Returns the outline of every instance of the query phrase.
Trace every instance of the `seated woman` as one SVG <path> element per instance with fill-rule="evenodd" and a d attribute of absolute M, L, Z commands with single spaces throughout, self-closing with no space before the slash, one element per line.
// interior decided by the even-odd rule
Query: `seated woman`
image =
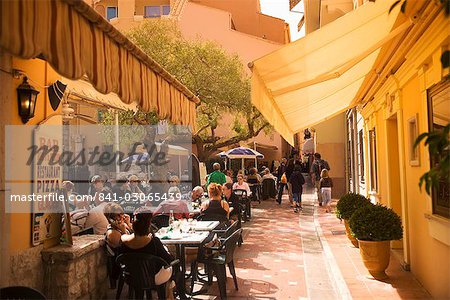
<path fill-rule="evenodd" d="M 135 216 L 135 220 L 132 225 L 134 234 L 128 235 L 123 235 L 121 238 L 122 243 L 120 251 L 122 253 L 146 253 L 160 257 L 168 263 L 172 262 L 174 259 L 168 252 L 159 239 L 153 235 L 151 228 L 152 213 L 149 211 L 140 211 Z M 172 276 L 172 267 L 165 269 L 161 263 L 159 271 L 155 276 L 155 284 L 160 285 L 169 281 Z M 183 284 L 183 274 L 180 272 L 176 272 L 176 284 L 178 292 L 182 296 L 181 298 L 186 298 Z"/>
<path fill-rule="evenodd" d="M 116 259 L 119 253 L 118 250 L 121 244 L 121 236 L 124 234 L 130 234 L 131 230 L 130 217 L 124 213 L 123 207 L 116 203 L 113 202 L 106 204 L 103 210 L 103 213 L 109 223 L 107 227 L 105 235 L 106 247 L 108 254 L 108 272 L 110 277 L 111 283 L 113 287 L 120 274 L 120 268 L 116 263 Z"/>
<path fill-rule="evenodd" d="M 247 196 L 249 196 L 251 195 L 251 191 L 249 185 L 245 182 L 244 181 L 244 176 L 240 174 L 237 177 L 237 182 L 233 184 L 233 190 L 239 189 L 241 190 L 245 190 L 247 194 Z"/>
<path fill-rule="evenodd" d="M 121 241 L 121 236 L 125 234 L 130 234 L 132 226 L 130 222 L 130 218 L 129 215 L 125 214 L 123 208 L 118 204 L 114 202 L 109 202 L 104 208 L 103 212 L 105 216 L 109 223 L 105 234 L 105 238 L 106 242 L 110 248 L 115 249 L 119 248 Z"/>
<path fill-rule="evenodd" d="M 213 220 L 223 222 L 228 221 L 229 214 L 230 208 L 229 210 L 229 205 L 227 201 L 222 200 L 222 191 L 223 189 L 221 185 L 215 183 L 211 183 L 208 187 L 209 201 L 205 201 L 202 205 L 201 209 L 204 219 Z"/>

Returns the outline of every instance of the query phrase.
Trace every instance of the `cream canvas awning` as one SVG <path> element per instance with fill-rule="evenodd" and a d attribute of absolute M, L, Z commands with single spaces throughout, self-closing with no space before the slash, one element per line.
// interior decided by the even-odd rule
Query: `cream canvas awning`
<path fill-rule="evenodd" d="M 341 112 L 348 108 L 361 86 L 365 78 L 373 68 L 381 47 L 390 40 L 406 30 L 411 24 L 410 20 L 393 29 L 399 13 L 399 7 L 388 13 L 392 1 L 369 2 L 320 29 L 257 60 L 252 63 L 252 102 L 281 135 L 292 145 L 294 134 L 312 125 L 316 124 Z"/>
<path fill-rule="evenodd" d="M 65 93 L 69 99 L 73 100 L 84 101 L 97 105 L 124 111 L 132 110 L 133 111 L 138 111 L 137 103 L 133 103 L 127 104 L 121 101 L 118 95 L 114 93 L 102 94 L 95 89 L 90 83 L 82 79 L 78 80 L 71 80 L 66 78 L 62 78 L 61 82 L 67 85 Z"/>
<path fill-rule="evenodd" d="M 196 96 L 104 19 L 82 0 L 15 0 L 13 1 L 0 1 L 0 47 L 12 55 L 27 59 L 38 57 L 48 61 L 57 72 L 65 77 L 76 80 L 86 75 L 95 89 L 103 94 L 116 93 L 125 104 L 137 103 L 145 111 L 155 110 L 161 118 L 167 118 L 176 124 L 195 126 L 196 103 L 200 102 Z"/>

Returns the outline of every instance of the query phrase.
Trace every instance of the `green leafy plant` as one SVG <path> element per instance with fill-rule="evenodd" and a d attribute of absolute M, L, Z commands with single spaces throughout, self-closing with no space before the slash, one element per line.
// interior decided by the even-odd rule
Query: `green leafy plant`
<path fill-rule="evenodd" d="M 250 79 L 240 58 L 236 54 L 230 55 L 219 45 L 212 41 L 197 39 L 185 39 L 182 35 L 177 23 L 169 19 L 145 20 L 138 26 L 125 33 L 127 37 L 145 53 L 151 57 L 200 98 L 201 102 L 196 108 L 197 124 L 197 130 L 192 133 L 192 140 L 196 145 L 199 161 L 205 161 L 223 148 L 231 146 L 256 136 L 261 132 L 267 133 L 272 127 L 256 108 L 251 104 L 251 88 Z M 150 114 L 140 111 L 136 114 L 120 113 L 119 118 L 120 124 L 147 124 L 152 123 L 157 115 L 152 112 Z"/>
<path fill-rule="evenodd" d="M 403 236 L 403 230 L 400 217 L 391 209 L 382 205 L 378 204 L 376 205 L 367 205 L 356 210 L 349 220 L 349 225 L 353 235 L 359 240 L 370 241 L 400 240 Z"/>
<path fill-rule="evenodd" d="M 450 179 L 450 155 L 449 142 L 450 122 L 441 130 L 439 130 L 423 133 L 419 135 L 415 142 L 414 147 L 418 146 L 422 140 L 425 140 L 425 146 L 428 146 L 430 154 L 433 164 L 429 171 L 423 174 L 420 178 L 419 182 L 419 186 L 421 189 L 425 182 L 425 190 L 430 196 L 432 188 L 439 186 L 440 182 L 448 182 Z"/>
<path fill-rule="evenodd" d="M 337 204 L 336 209 L 336 214 L 339 219 L 343 219 L 348 220 L 356 210 L 363 206 L 370 205 L 372 205 L 370 201 L 365 197 L 362 195 L 355 193 L 348 193 L 343 196 L 340 199 Z"/>

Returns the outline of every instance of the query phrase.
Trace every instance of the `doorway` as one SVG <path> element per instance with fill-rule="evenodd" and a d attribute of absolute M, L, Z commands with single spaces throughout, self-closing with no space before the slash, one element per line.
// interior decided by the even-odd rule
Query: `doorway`
<path fill-rule="evenodd" d="M 399 140 L 398 125 L 397 114 L 395 114 L 386 120 L 387 153 L 388 165 L 387 163 L 388 173 L 388 205 L 404 220 L 402 214 L 401 185 L 400 162 L 400 155 Z M 397 249 L 400 251 L 394 251 L 403 254 L 403 240 L 391 241 L 391 249 Z"/>

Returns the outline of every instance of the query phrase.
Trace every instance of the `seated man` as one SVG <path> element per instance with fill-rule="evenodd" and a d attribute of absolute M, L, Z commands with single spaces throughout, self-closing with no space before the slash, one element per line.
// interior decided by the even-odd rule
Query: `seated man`
<path fill-rule="evenodd" d="M 276 181 L 276 177 L 272 174 L 271 174 L 269 169 L 267 168 L 264 169 L 264 174 L 262 178 L 262 180 L 267 179 L 272 179 Z"/>
<path fill-rule="evenodd" d="M 250 184 L 254 184 L 261 183 L 262 180 L 260 175 L 257 173 L 257 169 L 255 168 L 251 168 L 249 172 L 249 176 L 247 176 L 247 183 Z"/>
<path fill-rule="evenodd" d="M 70 181 L 63 181 L 62 183 L 62 187 L 66 192 L 67 198 L 70 208 L 71 211 L 79 209 L 87 209 L 89 205 L 89 203 L 82 201 L 82 197 L 78 195 L 79 194 L 74 191 L 74 183 Z"/>
<path fill-rule="evenodd" d="M 277 193 L 276 188 L 276 183 L 277 179 L 274 175 L 270 173 L 270 171 L 267 167 L 264 171 L 264 173 L 262 185 L 262 199 L 264 200 L 275 197 Z"/>
<path fill-rule="evenodd" d="M 189 210 L 188 205 L 186 201 L 181 199 L 181 194 L 180 190 L 176 187 L 170 187 L 167 194 L 167 199 L 161 202 L 153 213 L 153 215 L 163 214 L 168 216 L 172 210 L 175 219 L 189 218 Z"/>
<path fill-rule="evenodd" d="M 237 220 L 237 218 L 239 211 L 239 199 L 236 194 L 232 193 L 232 188 L 233 184 L 231 183 L 225 183 L 223 186 L 223 190 L 222 190 L 224 198 L 228 202 L 230 207 L 234 207 L 232 212 L 230 212 L 230 219 Z"/>
<path fill-rule="evenodd" d="M 143 192 L 140 187 L 140 180 L 138 176 L 136 175 L 131 175 L 128 179 L 130 191 L 132 193 L 143 194 Z"/>
<path fill-rule="evenodd" d="M 118 179 L 117 178 L 115 185 L 112 187 L 113 199 L 118 200 L 126 200 L 125 197 L 126 194 L 131 194 L 131 190 L 129 184 L 129 183 L 126 177 L 122 177 Z"/>
<path fill-rule="evenodd" d="M 94 234 L 100 234 L 102 235 L 106 233 L 107 227 L 109 223 L 104 214 L 104 209 L 108 202 L 108 200 L 112 199 L 111 191 L 103 187 L 103 179 L 99 176 L 93 176 L 93 185 L 96 191 L 94 198 L 95 207 L 90 210 L 85 223 L 85 228 L 93 227 Z"/>
<path fill-rule="evenodd" d="M 201 198 L 203 197 L 204 191 L 202 187 L 200 186 L 196 186 L 193 190 L 191 194 L 191 199 L 194 204 L 194 202 L 200 204 L 201 204 Z"/>

